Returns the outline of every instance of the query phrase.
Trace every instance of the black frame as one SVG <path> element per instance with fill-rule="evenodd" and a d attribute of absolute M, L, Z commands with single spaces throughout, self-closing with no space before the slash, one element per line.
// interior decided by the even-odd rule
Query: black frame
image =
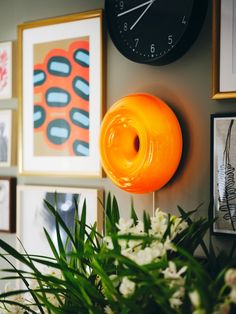
<path fill-rule="evenodd" d="M 211 217 L 214 221 L 211 230 L 213 234 L 232 236 L 236 235 L 236 180 L 234 175 L 236 171 L 236 145 L 234 144 L 236 141 L 236 113 L 226 113 L 222 114 L 211 114 L 211 152 L 210 156 L 211 170 L 211 177 L 210 187 L 211 199 Z"/>

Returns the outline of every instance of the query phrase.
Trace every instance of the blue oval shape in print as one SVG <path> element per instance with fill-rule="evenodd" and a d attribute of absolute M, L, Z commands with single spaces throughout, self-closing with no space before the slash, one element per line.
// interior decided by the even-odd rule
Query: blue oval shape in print
<path fill-rule="evenodd" d="M 87 81 L 81 77 L 77 76 L 73 81 L 73 87 L 77 95 L 78 95 L 85 100 L 89 101 L 89 85 L 88 81 Z"/>
<path fill-rule="evenodd" d="M 34 112 L 33 116 L 34 124 L 34 128 L 36 128 L 36 129 L 42 126 L 45 120 L 46 116 L 46 114 L 44 108 L 39 105 L 34 105 Z"/>
<path fill-rule="evenodd" d="M 35 87 L 38 86 L 42 85 L 45 81 L 46 79 L 46 73 L 42 70 L 37 70 L 39 69 L 35 70 L 34 69 L 33 82 Z"/>
<path fill-rule="evenodd" d="M 75 155 L 80 156 L 89 156 L 89 143 L 83 141 L 77 140 L 73 143 L 73 150 L 75 154 Z"/>
<path fill-rule="evenodd" d="M 86 111 L 81 109 L 73 108 L 72 108 L 70 112 L 70 117 L 72 122 L 76 125 L 80 127 L 85 129 L 89 129 L 89 113 Z"/>
<path fill-rule="evenodd" d="M 52 87 L 53 88 L 49 88 L 46 93 L 46 101 L 48 106 L 51 107 L 64 107 L 68 105 L 71 100 L 71 96 L 70 95 L 67 91 L 60 88 Z"/>
<path fill-rule="evenodd" d="M 71 65 L 68 59 L 64 57 L 60 56 L 55 56 L 50 58 L 47 65 L 48 71 L 51 74 L 57 76 L 66 77 L 70 75 L 71 71 Z"/>
<path fill-rule="evenodd" d="M 89 51 L 81 48 L 81 49 L 76 50 L 74 54 L 74 58 L 77 63 L 84 67 L 89 67 Z"/>
<path fill-rule="evenodd" d="M 70 135 L 71 131 L 69 124 L 66 120 L 62 119 L 55 119 L 48 124 L 47 131 L 47 136 L 50 142 L 51 142 L 58 145 L 65 143 L 68 139 Z"/>

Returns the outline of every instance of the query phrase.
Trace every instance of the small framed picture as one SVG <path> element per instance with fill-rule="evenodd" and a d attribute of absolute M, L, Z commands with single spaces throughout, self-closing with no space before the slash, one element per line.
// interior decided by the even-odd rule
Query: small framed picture
<path fill-rule="evenodd" d="M 16 232 L 16 178 L 14 177 L 0 177 L 0 232 L 11 233 L 12 233 Z"/>
<path fill-rule="evenodd" d="M 12 126 L 14 119 L 13 111 L 11 110 L 0 110 L 0 167 L 7 167 L 11 166 L 14 159 L 14 153 L 12 149 L 13 148 L 12 143 Z"/>
<path fill-rule="evenodd" d="M 213 227 L 213 233 L 233 235 L 236 235 L 236 173 L 235 175 L 236 167 L 236 147 L 235 143 L 236 139 L 236 113 L 234 114 L 215 114 L 211 116 L 211 191 L 212 215 L 215 220 Z"/>
<path fill-rule="evenodd" d="M 13 48 L 12 42 L 8 41 L 9 42 L 0 42 L 0 99 L 5 99 L 12 98 L 12 46 Z"/>
<path fill-rule="evenodd" d="M 26 23 L 18 26 L 19 55 L 20 69 L 19 88 L 21 95 L 20 100 L 21 142 L 21 151 L 19 163 L 19 172 L 25 175 L 35 174 L 42 175 L 53 175 L 85 177 L 102 177 L 102 172 L 99 153 L 99 133 L 104 101 L 104 89 L 103 79 L 104 75 L 103 56 L 103 47 L 102 14 L 101 10 L 86 12 Z"/>
<path fill-rule="evenodd" d="M 44 232 L 44 228 L 47 230 L 55 245 L 56 245 L 55 217 L 49 212 L 44 203 L 44 199 L 54 206 L 56 205 L 59 213 L 70 230 L 72 230 L 74 225 L 75 201 L 78 201 L 79 214 L 81 213 L 82 207 L 86 199 L 87 217 L 86 223 L 89 225 L 93 225 L 96 221 L 98 231 L 102 232 L 103 228 L 103 208 L 101 207 L 102 193 L 100 190 L 93 189 L 73 188 L 64 187 L 17 185 L 17 234 L 24 247 L 29 254 L 35 254 L 47 256 L 53 256 Z M 61 234 L 63 241 L 66 241 L 65 234 L 61 230 Z M 57 203 L 55 205 L 55 192 L 56 194 Z"/>

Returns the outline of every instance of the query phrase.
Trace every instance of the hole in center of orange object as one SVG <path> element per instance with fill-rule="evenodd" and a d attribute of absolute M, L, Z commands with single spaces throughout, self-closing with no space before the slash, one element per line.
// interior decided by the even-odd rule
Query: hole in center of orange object
<path fill-rule="evenodd" d="M 140 146 L 140 141 L 138 136 L 136 136 L 134 140 L 134 148 L 136 152 L 139 152 Z"/>

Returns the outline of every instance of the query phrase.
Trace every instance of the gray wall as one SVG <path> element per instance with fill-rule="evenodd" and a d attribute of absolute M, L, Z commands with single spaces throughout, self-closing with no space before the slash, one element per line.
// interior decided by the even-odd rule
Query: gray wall
<path fill-rule="evenodd" d="M 175 213 L 177 204 L 190 211 L 202 202 L 206 205 L 202 207 L 201 214 L 206 215 L 209 202 L 210 180 L 210 114 L 217 112 L 228 112 L 234 110 L 234 101 L 214 101 L 210 99 L 211 87 L 211 8 L 210 4 L 203 28 L 197 40 L 192 47 L 183 57 L 172 64 L 161 67 L 150 66 L 133 63 L 122 56 L 115 48 L 108 34 L 107 41 L 107 102 L 106 107 L 110 106 L 121 97 L 130 93 L 141 92 L 151 93 L 160 97 L 167 102 L 176 113 L 181 123 L 184 137 L 184 150 L 181 164 L 174 178 L 162 189 L 152 194 L 134 196 L 135 204 L 140 214 L 144 208 L 152 214 L 153 206 L 162 208 L 168 212 Z M 67 14 L 99 8 L 103 8 L 104 2 L 103 0 L 7 0 L 0 0 L 0 41 L 17 40 L 17 25 L 27 21 Z M 126 216 L 129 208 L 131 195 L 118 189 L 107 179 L 77 179 L 26 177 L 18 176 L 16 167 L 0 169 L 0 175 L 14 175 L 18 177 L 18 184 L 34 184 L 57 185 L 67 186 L 90 187 L 100 187 L 105 190 L 109 190 L 117 195 L 122 208 L 122 213 Z M 11 101 L 1 101 L 1 108 L 18 108 L 17 98 Z M 15 235 L 8 235 L 0 234 L 2 238 L 13 244 L 15 243 Z M 229 243 L 228 241 L 220 238 L 219 244 Z"/>

